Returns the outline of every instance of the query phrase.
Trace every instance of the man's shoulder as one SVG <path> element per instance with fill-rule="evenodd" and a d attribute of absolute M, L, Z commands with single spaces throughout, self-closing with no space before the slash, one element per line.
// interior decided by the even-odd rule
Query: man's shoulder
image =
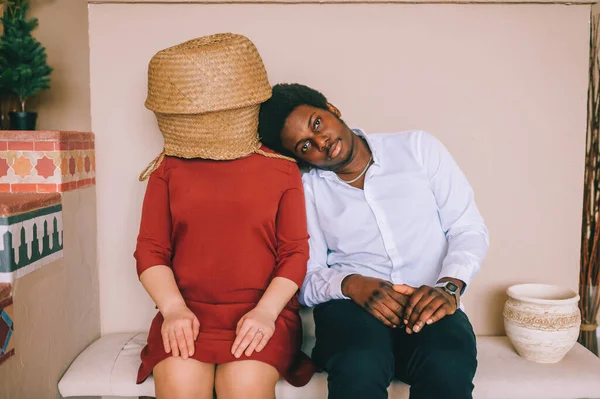
<path fill-rule="evenodd" d="M 302 180 L 304 185 L 311 184 L 316 180 L 314 179 L 319 179 L 320 177 L 318 173 L 318 169 L 314 168 L 313 168 L 303 171 L 302 172 Z"/>
<path fill-rule="evenodd" d="M 368 136 L 372 141 L 386 144 L 404 144 L 412 142 L 420 139 L 424 135 L 428 135 L 430 134 L 422 130 L 406 130 L 408 131 L 392 132 L 381 132 L 369 134 Z"/>
<path fill-rule="evenodd" d="M 398 156 L 408 156 L 412 158 L 418 158 L 418 153 L 420 152 L 421 144 L 424 136 L 429 134 L 422 130 L 406 130 L 408 131 L 390 132 L 381 132 L 370 134 L 368 135 L 368 139 L 376 153 L 380 156 L 386 157 L 386 154 L 390 154 L 394 159 Z"/>

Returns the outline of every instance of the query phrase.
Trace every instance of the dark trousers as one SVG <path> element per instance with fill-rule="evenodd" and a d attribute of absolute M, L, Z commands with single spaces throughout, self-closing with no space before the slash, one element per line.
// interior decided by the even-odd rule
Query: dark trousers
<path fill-rule="evenodd" d="M 476 339 L 467 316 L 461 311 L 423 328 L 419 333 L 407 334 L 404 328 L 388 328 L 374 317 L 350 300 L 335 300 L 317 306 L 314 310 L 316 330 L 316 345 L 312 356 L 317 365 L 328 373 L 329 399 L 387 399 L 387 389 L 394 377 L 410 385 L 410 399 L 436 399 L 440 398 L 471 399 L 474 386 L 472 382 L 477 368 L 476 349 Z"/>

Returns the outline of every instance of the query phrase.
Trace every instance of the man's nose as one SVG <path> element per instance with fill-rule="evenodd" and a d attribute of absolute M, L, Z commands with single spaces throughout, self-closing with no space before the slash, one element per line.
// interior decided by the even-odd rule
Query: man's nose
<path fill-rule="evenodd" d="M 318 134 L 315 138 L 315 142 L 317 145 L 320 151 L 321 151 L 325 150 L 328 146 L 329 142 L 329 138 L 327 136 L 320 134 Z"/>

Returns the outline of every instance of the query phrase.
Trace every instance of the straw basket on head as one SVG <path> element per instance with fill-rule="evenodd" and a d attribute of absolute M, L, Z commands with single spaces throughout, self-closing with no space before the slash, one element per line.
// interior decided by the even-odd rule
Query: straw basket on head
<path fill-rule="evenodd" d="M 231 160 L 257 153 L 267 156 L 293 160 L 278 154 L 267 153 L 261 150 L 258 135 L 258 117 L 260 104 L 271 97 L 271 89 L 262 60 L 254 44 L 245 36 L 229 33 L 222 33 L 194 39 L 160 51 L 151 58 L 148 70 L 148 95 L 144 105 L 155 113 L 160 130 L 164 138 L 164 151 L 140 174 L 140 180 L 145 180 L 160 164 L 165 155 L 186 158 L 200 158 L 216 160 Z"/>

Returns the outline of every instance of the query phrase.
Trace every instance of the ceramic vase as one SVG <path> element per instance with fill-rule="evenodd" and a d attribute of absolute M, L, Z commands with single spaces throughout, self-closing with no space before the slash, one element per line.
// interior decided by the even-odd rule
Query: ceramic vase
<path fill-rule="evenodd" d="M 560 361 L 576 343 L 579 333 L 581 321 L 581 315 L 578 307 L 579 295 L 573 291 L 559 286 L 536 284 L 521 284 L 509 287 L 507 293 L 509 298 L 505 303 L 503 312 L 505 331 L 510 341 L 520 356 L 528 360 L 540 363 L 555 363 Z"/>

